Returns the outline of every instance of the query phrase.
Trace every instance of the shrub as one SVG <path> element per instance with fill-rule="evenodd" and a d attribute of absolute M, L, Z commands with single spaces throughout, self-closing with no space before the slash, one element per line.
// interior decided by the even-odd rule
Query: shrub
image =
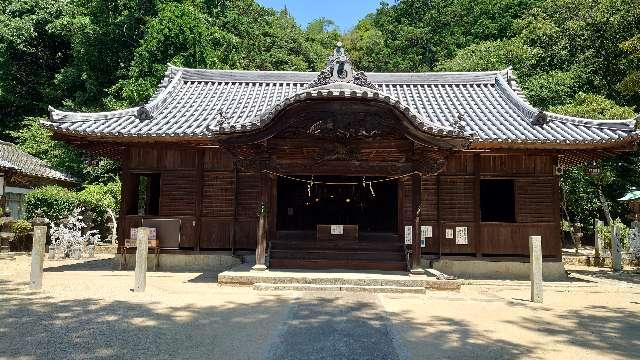
<path fill-rule="evenodd" d="M 116 215 L 118 211 L 120 199 L 120 182 L 114 182 L 104 185 L 99 184 L 93 185 L 88 185 L 76 195 L 78 207 L 79 206 L 91 212 L 93 216 L 93 228 L 98 230 L 102 239 L 108 239 L 111 234 L 109 226 L 111 222 L 111 215 Z"/>
<path fill-rule="evenodd" d="M 31 233 L 33 229 L 32 224 L 28 221 L 23 219 L 19 219 L 11 225 L 11 232 L 15 234 L 12 242 L 11 247 L 13 251 L 30 251 L 32 246 L 32 237 Z"/>
<path fill-rule="evenodd" d="M 120 199 L 120 183 L 118 181 L 104 185 L 100 184 L 91 185 L 87 185 L 82 191 L 76 192 L 57 186 L 47 186 L 36 189 L 25 196 L 25 214 L 27 219 L 33 219 L 39 210 L 42 211 L 44 217 L 52 221 L 58 221 L 64 218 L 69 217 L 76 208 L 81 208 L 85 209 L 84 217 L 89 219 L 88 213 L 91 213 L 92 228 L 98 230 L 102 239 L 107 239 L 111 234 L 109 226 L 111 222 L 111 216 L 117 216 Z"/>
<path fill-rule="evenodd" d="M 25 217 L 32 220 L 37 214 L 41 210 L 44 217 L 52 221 L 57 221 L 69 215 L 76 207 L 77 203 L 77 199 L 74 192 L 65 188 L 58 186 L 46 186 L 36 189 L 25 196 Z"/>
<path fill-rule="evenodd" d="M 630 229 L 618 218 L 614 220 L 614 224 L 618 226 L 620 230 L 620 239 L 621 247 L 624 251 L 628 251 L 629 247 L 629 241 Z M 611 227 L 603 224 L 597 226 L 596 230 L 598 234 L 603 241 L 603 245 L 605 249 L 612 249 L 611 236 Z"/>

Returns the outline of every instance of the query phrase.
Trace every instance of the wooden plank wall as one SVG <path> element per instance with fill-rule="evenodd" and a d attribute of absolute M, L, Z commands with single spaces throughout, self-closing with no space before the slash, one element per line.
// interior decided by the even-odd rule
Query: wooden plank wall
<path fill-rule="evenodd" d="M 158 217 L 181 218 L 181 248 L 205 250 L 214 249 L 254 249 L 256 244 L 257 214 L 260 193 L 259 174 L 239 172 L 234 169 L 232 157 L 218 148 L 194 149 L 190 148 L 132 147 L 129 151 L 127 166 L 123 167 L 123 194 L 127 194 L 122 207 L 126 209 L 131 208 L 135 190 L 133 182 L 135 173 L 160 173 L 160 212 Z M 121 238 L 126 237 L 131 227 L 140 226 L 142 217 L 135 215 L 126 215 L 121 219 L 122 229 Z"/>
<path fill-rule="evenodd" d="M 479 256 L 504 255 L 528 255 L 528 235 L 543 235 L 543 253 L 547 256 L 561 256 L 558 177 L 552 173 L 556 159 L 554 155 L 530 155 L 522 153 L 504 154 L 468 153 L 464 152 L 450 157 L 444 170 L 438 176 L 423 176 L 421 224 L 433 226 L 433 238 L 427 240 L 426 254 L 463 254 Z M 257 213 L 261 197 L 261 182 L 266 181 L 267 199 L 274 201 L 274 180 L 261 179 L 260 174 L 235 170 L 232 157 L 218 148 L 195 149 L 191 148 L 134 147 L 129 150 L 128 162 L 123 168 L 123 209 L 131 208 L 132 195 L 136 191 L 131 187 L 133 174 L 149 172 L 161 173 L 160 217 L 179 217 L 182 221 L 182 247 L 204 250 L 211 249 L 254 249 L 256 242 Z M 479 213 L 479 180 L 489 178 L 514 178 L 516 203 L 516 223 L 481 223 Z M 399 180 L 399 234 L 404 234 L 404 225 L 413 225 L 411 178 Z M 467 245 L 455 244 L 455 239 L 446 239 L 446 229 L 454 229 L 458 226 L 466 226 L 469 240 Z M 133 215 L 121 217 L 122 234 L 128 234 L 129 228 L 140 225 L 141 217 Z"/>
<path fill-rule="evenodd" d="M 484 256 L 528 255 L 528 236 L 533 235 L 543 235 L 543 255 L 551 257 L 561 257 L 559 198 L 558 178 L 553 173 L 556 157 L 551 155 L 501 154 L 457 154 L 451 157 L 442 173 L 436 176 L 424 176 L 422 184 L 422 224 L 433 226 L 433 238 L 427 240 L 427 246 L 422 253 L 431 254 L 450 254 Z M 491 178 L 514 178 L 516 206 L 516 223 L 480 223 L 479 193 L 479 180 Z M 457 245 L 454 239 L 446 239 L 446 228 L 454 231 L 457 226 L 467 227 L 469 245 Z M 405 203 L 411 200 L 406 198 L 410 191 L 410 184 L 405 183 L 403 189 Z"/>

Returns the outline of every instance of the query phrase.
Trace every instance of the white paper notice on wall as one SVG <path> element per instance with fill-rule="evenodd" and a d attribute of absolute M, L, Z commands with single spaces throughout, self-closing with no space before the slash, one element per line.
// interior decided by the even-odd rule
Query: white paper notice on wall
<path fill-rule="evenodd" d="M 460 245 L 464 245 L 468 244 L 467 227 L 456 227 L 456 244 Z"/>
<path fill-rule="evenodd" d="M 433 236 L 432 233 L 432 226 L 421 226 L 421 239 L 431 238 Z"/>
<path fill-rule="evenodd" d="M 344 231 L 343 225 L 331 225 L 331 234 L 334 235 L 341 235 L 345 232 Z"/>
<path fill-rule="evenodd" d="M 432 237 L 432 226 L 421 226 L 421 247 L 426 247 L 426 239 Z"/>
<path fill-rule="evenodd" d="M 412 226 L 405 226 L 405 244 L 407 245 L 412 244 L 412 239 L 413 231 Z"/>
<path fill-rule="evenodd" d="M 454 235 L 453 229 L 446 229 L 446 238 L 449 239 L 453 239 Z"/>

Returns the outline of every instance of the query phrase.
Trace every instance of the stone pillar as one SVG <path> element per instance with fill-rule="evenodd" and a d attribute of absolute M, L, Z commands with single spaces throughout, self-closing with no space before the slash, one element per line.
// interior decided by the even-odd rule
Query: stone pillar
<path fill-rule="evenodd" d="M 615 225 L 612 225 L 611 246 L 611 250 L 612 268 L 614 272 L 620 272 L 622 269 L 622 252 L 620 235 L 621 237 L 619 226 Z"/>
<path fill-rule="evenodd" d="M 531 296 L 531 301 L 537 303 L 543 303 L 543 286 L 542 261 L 541 240 L 541 236 L 530 236 L 529 239 L 530 265 Z"/>
<path fill-rule="evenodd" d="M 260 207 L 259 214 L 259 220 L 257 232 L 256 260 L 256 264 L 252 269 L 256 271 L 263 271 L 267 269 L 266 264 L 266 213 L 267 213 L 266 206 L 263 202 Z"/>
<path fill-rule="evenodd" d="M 603 240 L 599 234 L 598 233 L 597 229 L 603 226 L 603 221 L 596 219 L 594 223 L 594 230 L 595 236 L 594 251 L 596 266 L 602 266 L 602 258 L 604 254 L 603 247 Z"/>
<path fill-rule="evenodd" d="M 45 252 L 45 246 L 47 234 L 47 225 L 34 225 L 33 230 L 33 243 L 31 255 L 30 289 L 35 290 L 40 290 L 42 287 L 43 267 L 43 263 Z"/>
<path fill-rule="evenodd" d="M 149 228 L 143 227 L 137 228 L 136 254 L 135 273 L 135 277 L 134 292 L 144 292 L 146 288 L 146 280 L 147 264 L 148 250 Z"/>
<path fill-rule="evenodd" d="M 413 208 L 415 216 L 414 221 L 412 241 L 411 264 L 410 273 L 416 275 L 424 274 L 424 270 L 421 265 L 421 246 L 420 237 L 421 233 L 420 229 L 421 195 L 422 195 L 421 190 L 422 176 L 419 172 L 412 175 L 412 188 Z"/>
<path fill-rule="evenodd" d="M 630 252 L 635 259 L 640 259 L 640 221 L 634 220 L 631 225 L 629 236 L 629 244 Z"/>

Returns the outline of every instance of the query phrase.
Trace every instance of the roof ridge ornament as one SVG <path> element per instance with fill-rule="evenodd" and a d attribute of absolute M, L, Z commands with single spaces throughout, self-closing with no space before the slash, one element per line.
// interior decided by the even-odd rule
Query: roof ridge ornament
<path fill-rule="evenodd" d="M 144 105 L 138 108 L 136 114 L 136 118 L 141 121 L 146 121 L 154 119 L 149 109 Z"/>
<path fill-rule="evenodd" d="M 532 120 L 532 125 L 537 126 L 543 126 L 549 123 L 549 118 L 547 114 L 544 110 L 539 110 L 535 115 Z"/>
<path fill-rule="evenodd" d="M 369 81 L 367 75 L 361 71 L 356 71 L 353 67 L 349 58 L 343 46 L 342 42 L 338 42 L 334 50 L 332 55 L 328 58 L 327 65 L 319 74 L 316 79 L 308 84 L 306 88 L 313 88 L 339 82 L 349 83 L 379 91 L 381 90 L 374 84 Z"/>

